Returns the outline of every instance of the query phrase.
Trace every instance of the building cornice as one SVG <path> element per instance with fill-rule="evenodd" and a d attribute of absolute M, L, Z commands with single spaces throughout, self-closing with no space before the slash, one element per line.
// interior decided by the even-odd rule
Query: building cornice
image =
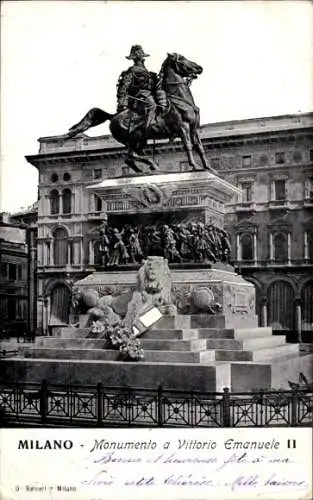
<path fill-rule="evenodd" d="M 270 118 L 261 118 L 203 125 L 200 129 L 200 134 L 204 148 L 208 151 L 253 145 L 287 142 L 288 143 L 301 139 L 313 139 L 313 113 L 298 115 L 288 115 Z M 100 162 L 110 159 L 119 159 L 125 154 L 126 148 L 118 143 L 110 136 L 90 137 L 86 135 L 81 135 L 68 140 L 61 140 L 63 136 L 40 138 L 40 154 L 26 156 L 27 161 L 36 167 L 64 163 L 83 164 Z M 182 140 L 178 139 L 171 142 L 160 140 L 148 143 L 147 153 L 160 153 L 183 152 Z"/>

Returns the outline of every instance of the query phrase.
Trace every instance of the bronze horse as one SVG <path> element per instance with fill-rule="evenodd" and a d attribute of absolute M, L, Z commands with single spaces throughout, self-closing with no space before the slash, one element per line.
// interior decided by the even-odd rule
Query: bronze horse
<path fill-rule="evenodd" d="M 65 138 L 72 137 L 104 122 L 110 120 L 110 130 L 114 139 L 128 147 L 128 156 L 126 163 L 137 172 L 141 172 L 135 161 L 148 164 L 151 170 L 157 170 L 155 163 L 143 153 L 149 139 L 169 139 L 181 138 L 183 145 L 188 157 L 188 161 L 193 170 L 197 170 L 197 165 L 193 155 L 193 148 L 199 154 L 203 168 L 216 173 L 208 164 L 198 131 L 200 123 L 199 109 L 195 104 L 190 88 L 191 81 L 203 72 L 202 67 L 178 54 L 168 54 L 162 65 L 157 81 L 158 89 L 164 92 L 166 99 L 165 108 L 158 106 L 162 110 L 157 113 L 153 124 L 146 130 L 142 113 L 127 109 L 115 114 L 108 113 L 98 108 L 92 108 L 80 122 L 71 127 Z"/>

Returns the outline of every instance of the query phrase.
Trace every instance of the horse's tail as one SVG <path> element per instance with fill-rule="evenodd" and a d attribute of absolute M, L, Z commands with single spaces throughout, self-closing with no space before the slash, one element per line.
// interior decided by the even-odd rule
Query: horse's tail
<path fill-rule="evenodd" d="M 83 132 L 90 128 L 101 124 L 108 120 L 110 120 L 116 115 L 108 113 L 104 111 L 99 108 L 92 108 L 78 123 L 72 126 L 67 134 L 67 137 L 73 137 L 78 134 Z"/>

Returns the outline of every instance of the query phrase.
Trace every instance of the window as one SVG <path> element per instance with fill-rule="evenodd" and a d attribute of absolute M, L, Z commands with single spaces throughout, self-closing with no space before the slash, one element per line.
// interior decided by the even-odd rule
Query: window
<path fill-rule="evenodd" d="M 12 298 L 8 298 L 7 303 L 7 315 L 8 319 L 13 320 L 17 319 L 16 318 L 16 300 Z"/>
<path fill-rule="evenodd" d="M 274 182 L 274 192 L 275 200 L 278 201 L 282 201 L 286 199 L 286 181 L 283 179 L 279 179 Z"/>
<path fill-rule="evenodd" d="M 251 167 L 251 156 L 243 156 L 242 159 L 242 166 L 243 168 L 247 168 Z"/>
<path fill-rule="evenodd" d="M 101 212 L 102 210 L 102 200 L 99 196 L 95 195 L 95 200 L 94 198 L 95 206 L 95 211 L 97 212 Z"/>
<path fill-rule="evenodd" d="M 212 168 L 215 169 L 219 169 L 220 167 L 220 158 L 211 158 L 210 163 Z"/>
<path fill-rule="evenodd" d="M 275 155 L 275 163 L 278 164 L 284 164 L 285 162 L 285 153 L 283 152 L 277 152 Z"/>
<path fill-rule="evenodd" d="M 96 179 L 101 179 L 102 177 L 102 169 L 95 169 L 93 172 L 93 178 Z"/>
<path fill-rule="evenodd" d="M 23 280 L 23 269 L 22 265 L 18 265 L 17 269 L 18 271 L 18 280 Z"/>
<path fill-rule="evenodd" d="M 55 173 L 54 172 L 51 176 L 51 182 L 55 183 L 56 182 L 58 181 L 58 175 Z"/>
<path fill-rule="evenodd" d="M 67 265 L 68 261 L 68 236 L 66 230 L 62 228 L 58 228 L 53 232 L 54 244 L 54 264 L 59 266 L 63 266 Z"/>
<path fill-rule="evenodd" d="M 240 187 L 242 191 L 242 202 L 251 202 L 252 200 L 252 191 L 253 183 L 250 181 L 240 182 Z"/>
<path fill-rule="evenodd" d="M 6 263 L 1 263 L 1 276 L 7 278 L 8 272 L 8 264 Z"/>
<path fill-rule="evenodd" d="M 59 192 L 56 190 L 52 190 L 49 197 L 50 199 L 50 213 L 53 215 L 59 214 Z"/>
<path fill-rule="evenodd" d="M 312 163 L 313 159 L 313 149 L 311 149 L 310 152 L 310 160 Z"/>
<path fill-rule="evenodd" d="M 253 236 L 250 234 L 245 234 L 247 235 L 242 235 L 240 239 L 241 249 L 241 260 L 244 261 L 252 261 L 253 259 Z"/>
<path fill-rule="evenodd" d="M 295 162 L 300 162 L 302 159 L 302 155 L 301 151 L 298 151 L 298 150 L 293 153 L 293 158 Z"/>
<path fill-rule="evenodd" d="M 273 253 L 274 261 L 283 263 L 288 261 L 288 248 L 287 235 L 282 233 L 277 233 L 273 238 Z"/>
<path fill-rule="evenodd" d="M 268 157 L 267 155 L 263 153 L 262 155 L 261 153 L 260 160 L 260 165 L 264 165 L 263 166 L 267 164 L 268 162 Z"/>
<path fill-rule="evenodd" d="M 12 280 L 16 280 L 17 276 L 17 268 L 16 264 L 9 264 L 9 279 Z"/>
<path fill-rule="evenodd" d="M 72 195 L 71 190 L 66 188 L 66 189 L 63 190 L 62 195 L 63 214 L 67 214 L 71 213 L 71 197 Z"/>
<path fill-rule="evenodd" d="M 64 173 L 63 178 L 64 181 L 69 181 L 71 178 L 70 174 L 68 173 Z"/>

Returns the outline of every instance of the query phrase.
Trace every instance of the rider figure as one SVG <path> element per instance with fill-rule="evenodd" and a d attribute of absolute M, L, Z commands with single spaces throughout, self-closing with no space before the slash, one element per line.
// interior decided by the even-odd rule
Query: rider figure
<path fill-rule="evenodd" d="M 122 72 L 119 78 L 117 86 L 117 99 L 118 101 L 117 112 L 120 112 L 128 108 L 129 109 L 145 116 L 146 120 L 144 129 L 148 130 L 154 121 L 156 112 L 156 103 L 154 98 L 154 94 L 156 85 L 157 77 L 156 73 L 148 71 L 144 63 L 146 57 L 150 56 L 145 53 L 140 45 L 133 45 L 127 59 L 133 60 L 133 66 Z"/>

